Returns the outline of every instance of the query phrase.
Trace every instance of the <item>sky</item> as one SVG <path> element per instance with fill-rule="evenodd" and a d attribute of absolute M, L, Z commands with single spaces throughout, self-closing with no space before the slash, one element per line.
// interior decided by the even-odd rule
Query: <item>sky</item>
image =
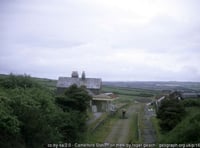
<path fill-rule="evenodd" d="M 39 77 L 56 79 L 60 76 L 71 76 L 71 71 L 78 71 L 80 76 L 82 71 L 85 71 L 87 77 L 93 77 L 102 78 L 103 81 L 200 81 L 200 17 L 199 0 L 0 0 L 0 73 L 5 74 L 13 73 L 16 74 L 28 74 L 34 77 Z"/>

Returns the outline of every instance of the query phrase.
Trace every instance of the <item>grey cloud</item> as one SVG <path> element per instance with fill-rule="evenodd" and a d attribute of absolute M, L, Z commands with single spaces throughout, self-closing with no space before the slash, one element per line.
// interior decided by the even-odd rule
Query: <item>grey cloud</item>
<path fill-rule="evenodd" d="M 24 36 L 23 38 L 17 39 L 17 41 L 15 41 L 19 44 L 24 44 L 26 46 L 36 47 L 45 48 L 52 48 L 56 49 L 63 48 L 69 48 L 83 45 L 84 43 L 76 41 L 61 40 L 57 39 L 53 39 L 43 36 L 45 37 L 33 37 L 27 36 L 29 37 Z"/>
<path fill-rule="evenodd" d="M 112 47 L 115 48 L 133 48 L 146 49 L 151 51 L 160 52 L 164 52 L 170 50 L 179 50 L 180 46 L 182 48 L 190 48 L 191 44 L 197 46 L 192 48 L 194 49 L 194 48 L 198 49 L 200 46 L 198 43 L 199 39 L 200 41 L 199 31 L 200 33 L 199 27 L 200 23 L 195 25 L 195 26 L 184 24 L 183 22 L 179 22 L 170 17 L 166 16 L 160 16 L 156 18 L 155 18 L 148 24 L 144 26 L 133 28 L 131 28 L 121 33 L 116 32 L 115 34 L 116 40 L 114 40 Z"/>
<path fill-rule="evenodd" d="M 90 0 L 78 1 L 64 1 L 46 0 L 42 1 L 38 0 L 33 1 L 19 0 L 11 0 L 9 1 L 1 1 L 0 7 L 4 7 L 0 12 L 0 19 L 2 22 L 0 25 L 0 49 L 1 53 L 0 58 L 0 72 L 3 73 L 15 72 L 20 73 L 27 73 L 35 76 L 56 78 L 60 75 L 70 75 L 72 70 L 76 70 L 80 71 L 85 70 L 88 76 L 97 77 L 101 77 L 105 80 L 199 80 L 200 72 L 199 65 L 200 30 L 200 20 L 198 16 L 197 1 L 190 2 L 184 1 L 167 2 L 174 5 L 173 12 L 158 13 L 154 16 L 149 18 L 146 22 L 137 22 L 141 16 L 135 12 L 112 5 L 107 6 L 107 2 L 103 1 L 94 2 Z M 182 11 L 173 14 L 176 9 Z"/>

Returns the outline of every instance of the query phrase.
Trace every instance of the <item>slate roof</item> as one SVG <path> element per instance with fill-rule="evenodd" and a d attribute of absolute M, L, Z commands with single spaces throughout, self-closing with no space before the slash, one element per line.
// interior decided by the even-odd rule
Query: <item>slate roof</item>
<path fill-rule="evenodd" d="M 97 78 L 88 78 L 82 79 L 82 78 L 66 77 L 59 77 L 58 81 L 56 86 L 60 88 L 67 88 L 74 84 L 76 84 L 78 86 L 82 86 L 82 85 L 86 86 L 87 89 L 101 89 L 101 85 L 102 83 L 101 79 Z"/>

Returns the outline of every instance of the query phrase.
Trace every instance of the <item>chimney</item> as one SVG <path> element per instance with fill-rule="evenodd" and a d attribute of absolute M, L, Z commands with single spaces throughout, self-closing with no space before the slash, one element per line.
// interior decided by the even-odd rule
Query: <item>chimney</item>
<path fill-rule="evenodd" d="M 72 78 L 78 78 L 79 76 L 77 71 L 73 71 L 71 75 Z"/>
<path fill-rule="evenodd" d="M 83 80 L 87 79 L 86 78 L 85 72 L 83 70 L 82 74 L 82 78 L 81 76 L 82 80 Z"/>

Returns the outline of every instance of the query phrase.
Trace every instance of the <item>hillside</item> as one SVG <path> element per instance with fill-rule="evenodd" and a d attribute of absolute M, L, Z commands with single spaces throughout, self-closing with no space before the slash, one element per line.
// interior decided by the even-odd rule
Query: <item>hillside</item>
<path fill-rule="evenodd" d="M 157 132 L 157 135 L 158 143 L 165 143 L 180 144 L 184 144 L 182 147 L 187 144 L 194 144 L 193 147 L 200 147 L 195 145 L 195 144 L 199 143 L 200 139 L 199 130 L 200 132 L 200 108 L 199 110 L 200 104 L 200 99 L 189 99 L 181 102 L 183 105 L 185 109 L 185 114 L 186 115 L 182 116 L 182 120 L 171 130 L 167 131 L 163 131 L 160 127 L 159 124 L 160 120 L 155 118 L 152 119 L 155 128 Z"/>
<path fill-rule="evenodd" d="M 56 86 L 57 80 L 52 79 L 44 78 L 30 77 L 32 81 L 36 82 L 37 83 L 45 86 L 53 90 L 54 90 Z M 9 75 L 4 74 L 0 74 L 0 79 L 8 78 Z"/>
<path fill-rule="evenodd" d="M 63 148 L 64 143 L 69 142 L 69 143 L 80 142 L 83 138 L 86 131 L 87 108 L 89 105 L 89 101 L 91 98 L 85 89 L 74 86 L 69 87 L 66 91 L 62 96 L 55 96 L 55 88 L 54 81 L 47 79 L 33 78 L 27 75 L 14 75 L 12 74 L 8 76 L 4 75 L 0 75 L 0 147 L 11 148 L 35 148 L 52 147 L 52 142 L 58 145 L 61 144 Z"/>

